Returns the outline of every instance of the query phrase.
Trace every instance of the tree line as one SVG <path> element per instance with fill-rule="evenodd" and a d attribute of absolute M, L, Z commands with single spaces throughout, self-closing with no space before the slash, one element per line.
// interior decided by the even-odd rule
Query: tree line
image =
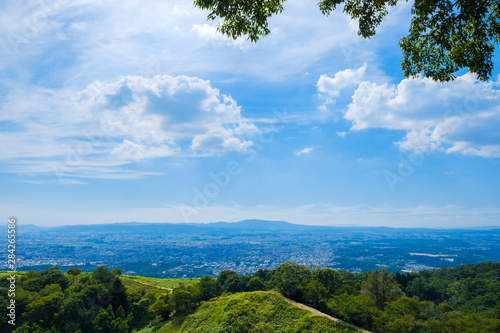
<path fill-rule="evenodd" d="M 200 304 L 227 294 L 263 290 L 276 290 L 286 297 L 311 306 L 333 316 L 375 332 L 500 332 L 500 264 L 491 262 L 418 272 L 391 274 L 385 269 L 362 273 L 300 265 L 292 262 L 285 262 L 273 270 L 260 269 L 252 275 L 240 275 L 230 270 L 222 271 L 217 278 L 205 276 L 196 284 L 177 288 L 170 292 L 163 290 L 127 290 L 120 276 L 122 270 L 100 266 L 89 274 L 82 274 L 78 268 L 70 268 L 65 274 L 57 266 L 38 272 L 32 271 L 19 275 L 16 287 L 16 305 L 17 325 L 13 327 L 7 323 L 8 317 L 0 318 L 0 327 L 4 332 L 25 333 L 91 332 L 114 333 L 128 333 L 154 322 L 166 321 L 176 316 L 183 316 L 195 311 Z M 0 286 L 0 307 L 8 307 L 7 289 L 9 281 L 1 281 Z"/>

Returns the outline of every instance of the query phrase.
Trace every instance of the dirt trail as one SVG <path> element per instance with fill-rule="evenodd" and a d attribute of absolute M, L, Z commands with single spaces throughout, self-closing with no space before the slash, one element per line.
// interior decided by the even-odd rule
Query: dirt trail
<path fill-rule="evenodd" d="M 321 312 L 313 308 L 297 302 L 287 298 L 283 296 L 287 302 L 299 308 L 309 311 L 314 315 L 323 316 L 333 321 L 348 327 L 355 329 L 360 332 L 367 333 L 372 333 L 369 331 L 364 329 L 348 323 L 344 321 Z M 155 288 L 172 291 L 172 289 L 151 284 L 146 282 L 135 280 L 137 282 L 141 284 L 150 286 Z M 270 292 L 271 293 L 273 294 L 282 296 L 282 295 Z"/>
<path fill-rule="evenodd" d="M 348 323 L 321 312 L 313 308 L 297 302 L 287 298 L 283 296 L 286 300 L 286 301 L 295 306 L 305 310 L 309 311 L 315 315 L 327 317 L 329 319 L 345 326 L 353 328 L 360 332 L 367 333 L 372 333 L 369 331 L 364 329 Z"/>
<path fill-rule="evenodd" d="M 174 289 L 159 286 L 155 285 L 145 282 L 137 280 L 134 280 L 135 282 L 145 285 L 153 287 L 159 289 L 167 290 L 171 291 Z"/>

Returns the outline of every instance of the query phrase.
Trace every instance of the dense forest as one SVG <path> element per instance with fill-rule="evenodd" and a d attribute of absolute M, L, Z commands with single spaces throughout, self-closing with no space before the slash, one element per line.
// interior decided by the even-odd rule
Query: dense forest
<path fill-rule="evenodd" d="M 39 272 L 31 271 L 17 274 L 15 285 L 15 326 L 8 323 L 13 318 L 3 315 L 0 319 L 1 332 L 28 333 L 86 332 L 125 333 L 137 331 L 153 323 L 159 328 L 194 312 L 203 304 L 210 303 L 219 296 L 248 292 L 276 290 L 289 299 L 306 304 L 332 316 L 374 332 L 500 332 L 500 263 L 487 262 L 420 272 L 390 274 L 384 269 L 359 274 L 325 268 L 308 267 L 287 261 L 274 270 L 259 270 L 253 275 L 241 276 L 232 271 L 223 271 L 217 278 L 205 277 L 190 284 L 181 283 L 171 290 L 164 288 L 153 288 L 140 284 L 131 284 L 129 278 L 121 275 L 121 270 L 100 266 L 91 273 L 82 273 L 78 268 L 71 268 L 65 273 L 55 266 Z M 2 275 L 0 286 L 0 306 L 6 310 L 10 305 L 8 275 Z M 250 322 L 236 318 L 236 322 L 243 323 L 233 332 L 268 332 L 265 328 L 256 330 Z M 282 330 L 290 333 L 295 330 Z M 239 301 L 235 298 L 233 305 Z"/>

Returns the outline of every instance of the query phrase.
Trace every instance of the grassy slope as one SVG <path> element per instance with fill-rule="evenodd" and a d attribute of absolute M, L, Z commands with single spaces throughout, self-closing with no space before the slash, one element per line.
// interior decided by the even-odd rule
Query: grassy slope
<path fill-rule="evenodd" d="M 122 275 L 120 277 L 127 290 L 132 291 L 138 291 L 145 290 L 146 292 L 151 290 L 157 293 L 163 293 L 168 292 L 162 288 L 172 289 L 177 288 L 182 284 L 186 286 L 193 285 L 198 283 L 199 279 L 169 279 L 153 278 L 137 276 L 128 276 Z"/>
<path fill-rule="evenodd" d="M 276 332 L 280 333 L 297 332 L 325 333 L 330 332 L 356 332 L 355 330 L 336 323 L 325 317 L 314 316 L 308 311 L 296 307 L 290 304 L 281 296 L 269 292 L 257 291 L 259 292 L 240 293 L 220 298 L 214 301 L 206 302 L 194 313 L 190 315 L 177 317 L 166 323 L 157 333 L 172 333 L 209 332 L 213 333 L 222 332 Z"/>
<path fill-rule="evenodd" d="M 129 280 L 133 280 L 148 283 L 157 286 L 171 289 L 180 287 L 180 285 L 188 286 L 193 285 L 198 283 L 200 279 L 196 278 L 188 278 L 184 279 L 172 278 L 156 278 L 139 276 L 135 276 L 121 275 L 122 280 L 128 279 Z"/>

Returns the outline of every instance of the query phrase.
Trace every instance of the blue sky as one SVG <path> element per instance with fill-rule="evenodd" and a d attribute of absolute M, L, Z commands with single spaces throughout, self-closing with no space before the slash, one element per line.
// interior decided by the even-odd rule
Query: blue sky
<path fill-rule="evenodd" d="M 357 36 L 357 24 L 340 12 L 324 18 L 313 1 L 288 0 L 283 13 L 270 21 L 271 34 L 255 44 L 242 39 L 233 41 L 215 32 L 215 23 L 206 20 L 207 13 L 193 7 L 191 1 L 79 0 L 46 0 L 6 3 L 0 15 L 0 182 L 0 208 L 5 218 L 16 215 L 20 222 L 40 226 L 138 221 L 149 222 L 194 222 L 235 221 L 252 218 L 282 220 L 301 224 L 412 227 L 453 227 L 500 226 L 500 83 L 497 69 L 490 82 L 479 82 L 471 75 L 461 72 L 457 80 L 443 85 L 424 78 L 403 79 L 398 41 L 408 30 L 411 4 L 405 3 L 391 11 L 375 37 L 367 41 Z"/>

